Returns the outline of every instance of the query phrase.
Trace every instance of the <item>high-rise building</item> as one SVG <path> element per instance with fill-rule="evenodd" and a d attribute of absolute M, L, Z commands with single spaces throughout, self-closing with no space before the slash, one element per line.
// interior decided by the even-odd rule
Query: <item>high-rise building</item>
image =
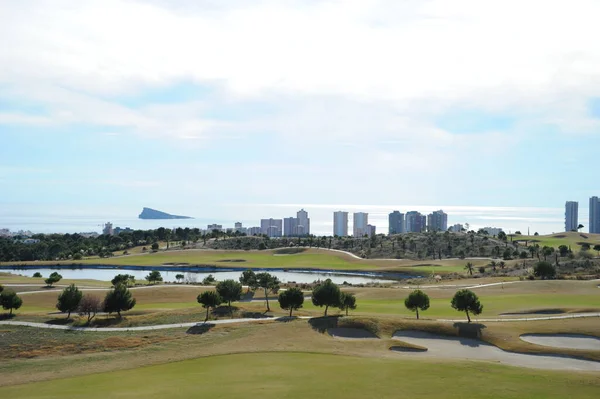
<path fill-rule="evenodd" d="M 290 217 L 283 219 L 283 235 L 289 237 L 293 237 L 298 236 L 298 218 Z"/>
<path fill-rule="evenodd" d="M 261 234 L 261 228 L 259 227 L 249 227 L 247 230 L 247 235 L 251 236 L 255 236 Z"/>
<path fill-rule="evenodd" d="M 298 221 L 296 235 L 301 236 L 306 236 L 310 234 L 310 219 L 308 216 L 308 212 L 307 212 L 303 209 L 301 209 L 301 210 L 297 212 L 297 223 Z"/>
<path fill-rule="evenodd" d="M 589 206 L 589 233 L 600 233 L 600 199 L 596 196 L 590 197 Z"/>
<path fill-rule="evenodd" d="M 367 227 L 368 225 L 368 213 L 361 212 L 357 212 L 353 214 L 353 236 L 358 237 L 362 237 L 368 233 Z"/>
<path fill-rule="evenodd" d="M 411 211 L 406 213 L 405 218 L 405 232 L 423 232 L 426 228 L 427 223 L 426 222 L 426 216 L 417 211 Z"/>
<path fill-rule="evenodd" d="M 389 214 L 389 235 L 396 234 L 400 234 L 405 232 L 405 215 L 398 211 L 394 211 Z"/>
<path fill-rule="evenodd" d="M 113 225 L 112 223 L 108 222 L 104 225 L 103 232 L 104 235 L 108 235 L 112 236 L 114 234 Z"/>
<path fill-rule="evenodd" d="M 480 230 L 486 231 L 485 232 L 490 236 L 496 236 L 501 232 L 504 230 L 502 228 L 492 227 L 485 227 Z"/>
<path fill-rule="evenodd" d="M 337 211 L 332 215 L 334 215 L 333 220 L 333 232 L 334 236 L 344 237 L 348 236 L 348 212 L 341 211 Z"/>
<path fill-rule="evenodd" d="M 439 211 L 435 211 L 428 215 L 427 220 L 427 227 L 428 231 L 446 231 L 448 227 L 447 222 L 448 215 L 442 210 L 437 210 Z"/>
<path fill-rule="evenodd" d="M 454 224 L 454 225 L 450 227 L 450 231 L 456 233 L 462 232 L 464 228 L 465 227 L 461 224 Z"/>
<path fill-rule="evenodd" d="M 376 226 L 369 224 L 368 224 L 366 229 L 367 233 L 366 234 L 370 237 L 376 235 Z"/>
<path fill-rule="evenodd" d="M 577 231 L 578 224 L 578 202 L 574 201 L 567 201 L 565 205 L 565 232 L 573 231 Z"/>
<path fill-rule="evenodd" d="M 261 219 L 261 234 L 265 234 L 269 237 L 282 237 L 282 219 L 275 219 L 269 218 L 271 219 Z"/>

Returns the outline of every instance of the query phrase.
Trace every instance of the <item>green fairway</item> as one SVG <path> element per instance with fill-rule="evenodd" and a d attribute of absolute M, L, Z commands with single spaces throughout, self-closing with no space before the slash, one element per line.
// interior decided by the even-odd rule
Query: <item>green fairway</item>
<path fill-rule="evenodd" d="M 363 398 L 368 395 L 377 398 L 427 397 L 444 398 L 590 398 L 600 395 L 600 375 L 535 371 L 480 363 L 464 362 L 458 363 L 421 361 L 402 359 L 402 355 L 392 358 L 366 358 L 316 354 L 290 353 L 284 352 L 228 355 L 205 358 L 137 369 L 0 388 L 0 396 L 8 398 L 107 398 L 183 398 L 200 397 L 233 398 L 251 395 L 267 399 L 320 397 L 327 398 Z"/>
<path fill-rule="evenodd" d="M 541 247 L 546 246 L 557 248 L 561 245 L 569 246 L 574 251 L 578 251 L 580 247 L 579 243 L 588 243 L 593 249 L 593 245 L 600 244 L 600 234 L 594 234 L 570 232 L 566 232 L 564 233 L 559 233 L 548 235 L 533 236 L 521 235 L 515 235 L 511 238 L 515 241 L 529 241 L 529 245 L 537 244 Z"/>

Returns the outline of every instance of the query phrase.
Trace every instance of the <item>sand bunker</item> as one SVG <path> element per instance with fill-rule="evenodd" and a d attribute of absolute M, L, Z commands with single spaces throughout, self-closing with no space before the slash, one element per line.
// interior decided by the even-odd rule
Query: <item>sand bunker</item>
<path fill-rule="evenodd" d="M 600 371 L 600 362 L 581 360 L 563 356 L 539 355 L 524 354 L 507 352 L 497 347 L 476 339 L 443 336 L 417 331 L 397 331 L 392 338 L 418 346 L 428 348 L 427 352 L 404 355 L 427 357 L 471 360 L 490 361 L 512 366 L 542 369 L 566 370 Z"/>
<path fill-rule="evenodd" d="M 591 336 L 576 334 L 525 334 L 520 337 L 522 340 L 532 344 L 558 348 L 578 349 L 589 350 L 600 350 L 600 338 Z"/>
<path fill-rule="evenodd" d="M 336 338 L 353 339 L 379 339 L 376 335 L 369 331 L 364 329 L 352 328 L 329 328 L 327 331 L 331 336 Z"/>

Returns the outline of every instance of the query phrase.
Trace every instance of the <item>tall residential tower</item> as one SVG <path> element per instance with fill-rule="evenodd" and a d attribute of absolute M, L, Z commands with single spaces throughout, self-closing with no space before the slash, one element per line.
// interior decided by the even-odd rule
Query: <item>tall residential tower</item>
<path fill-rule="evenodd" d="M 396 234 L 400 234 L 405 232 L 405 225 L 404 227 L 405 219 L 405 215 L 398 211 L 394 211 L 389 214 L 389 235 Z"/>
<path fill-rule="evenodd" d="M 565 205 L 565 232 L 573 231 L 577 231 L 578 223 L 579 225 L 578 218 L 578 202 L 574 201 L 567 201 Z"/>
<path fill-rule="evenodd" d="M 348 212 L 340 211 L 336 211 L 333 215 L 333 235 L 335 236 L 344 237 L 348 236 Z"/>
<path fill-rule="evenodd" d="M 368 226 L 368 213 L 361 212 L 357 212 L 353 214 L 353 237 L 362 237 L 370 233 Z"/>
<path fill-rule="evenodd" d="M 590 197 L 589 208 L 589 233 L 600 233 L 600 199 L 596 196 Z"/>

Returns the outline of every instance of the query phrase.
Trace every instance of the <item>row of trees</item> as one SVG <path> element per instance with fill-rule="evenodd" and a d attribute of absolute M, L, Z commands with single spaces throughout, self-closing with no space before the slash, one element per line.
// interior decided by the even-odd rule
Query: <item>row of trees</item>
<path fill-rule="evenodd" d="M 480 302 L 476 294 L 467 289 L 463 289 L 456 292 L 451 301 L 451 306 L 458 311 L 465 311 L 469 324 L 471 321 L 470 314 L 477 315 L 481 314 L 483 310 L 483 306 Z M 406 308 L 416 313 L 417 320 L 419 317 L 419 310 L 424 311 L 430 308 L 430 303 L 429 296 L 424 292 L 420 290 L 415 290 L 409 294 L 404 303 Z"/>
<path fill-rule="evenodd" d="M 81 316 L 87 316 L 88 325 L 98 312 L 117 313 L 121 318 L 121 312 L 130 310 L 135 306 L 136 300 L 131 293 L 125 284 L 119 283 L 110 289 L 103 300 L 91 295 L 85 295 L 73 284 L 67 287 L 59 294 L 56 306 L 57 309 L 63 313 L 67 313 L 67 318 L 69 320 L 71 313 L 78 311 Z"/>

